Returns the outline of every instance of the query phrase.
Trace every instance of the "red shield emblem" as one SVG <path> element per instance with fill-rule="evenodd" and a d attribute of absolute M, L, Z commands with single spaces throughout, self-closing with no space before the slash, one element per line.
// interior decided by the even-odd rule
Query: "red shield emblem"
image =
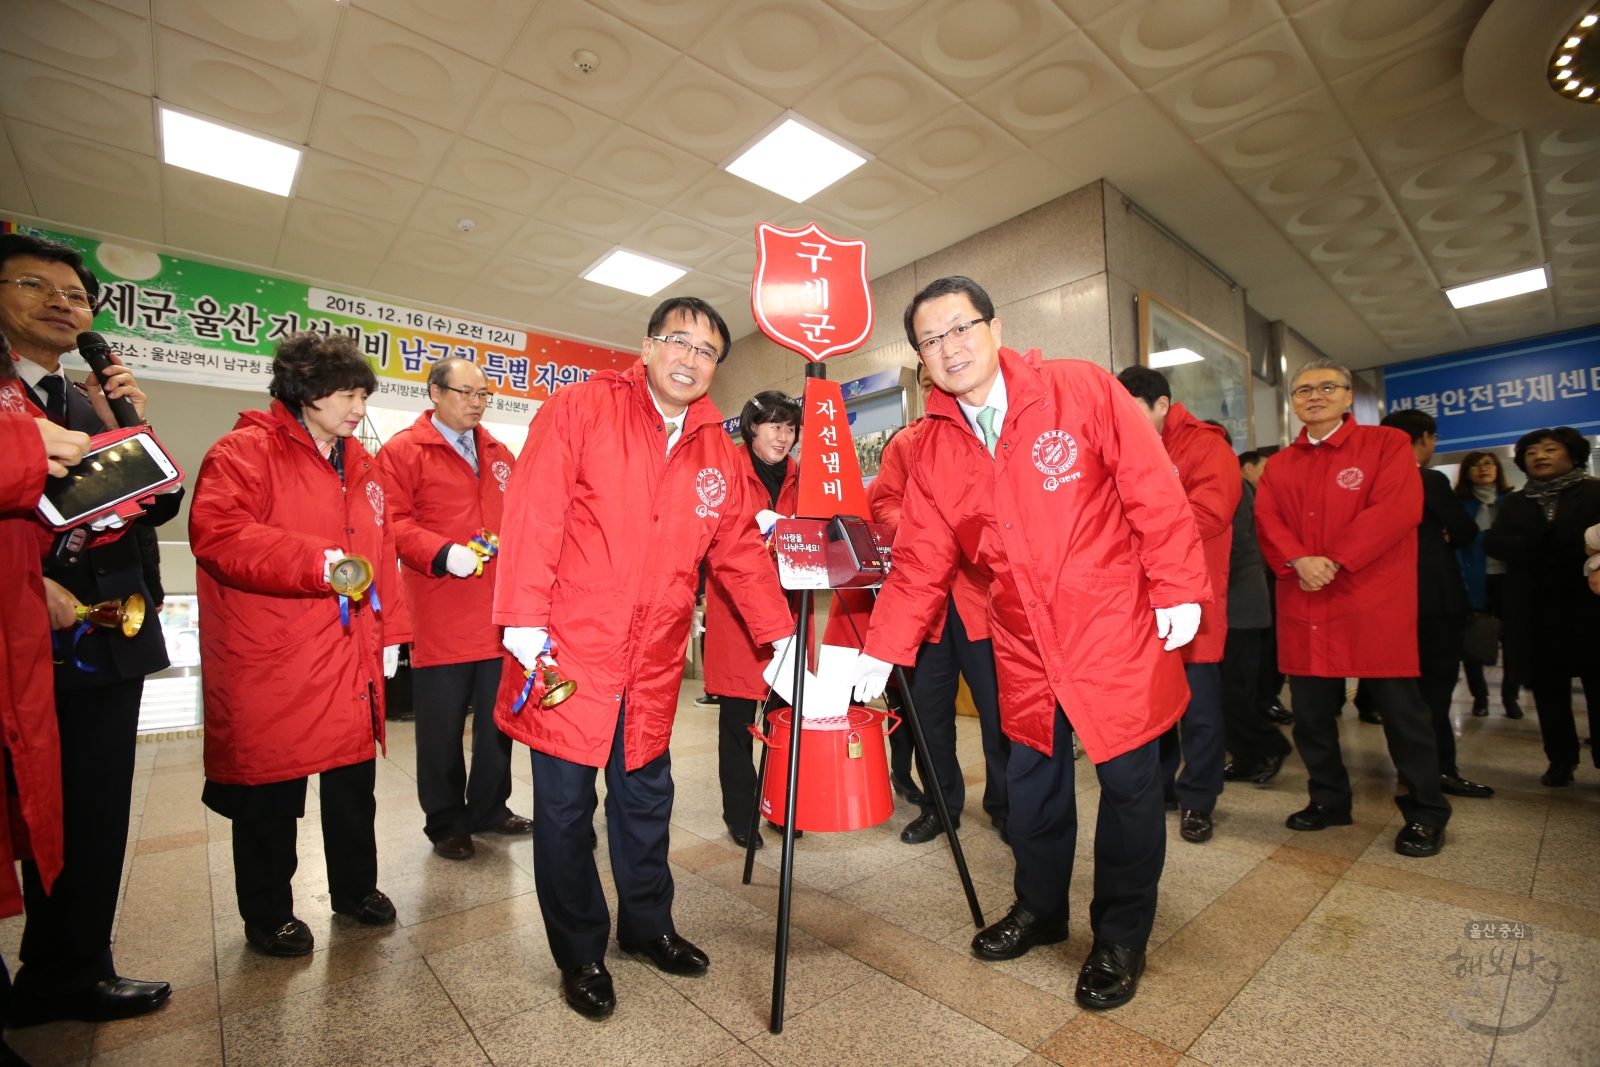
<path fill-rule="evenodd" d="M 813 224 L 799 231 L 783 230 L 762 222 L 756 229 L 757 260 L 752 288 L 752 310 L 756 323 L 769 338 L 815 362 L 854 350 L 867 341 L 873 326 L 872 298 L 867 275 L 867 250 L 865 240 L 843 241 L 830 236 Z"/>

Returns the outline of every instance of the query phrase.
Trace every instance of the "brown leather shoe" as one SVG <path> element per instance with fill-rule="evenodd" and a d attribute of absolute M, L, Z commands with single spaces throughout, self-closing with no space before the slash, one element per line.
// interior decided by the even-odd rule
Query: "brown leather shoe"
<path fill-rule="evenodd" d="M 452 860 L 465 860 L 471 858 L 475 855 L 475 845 L 470 835 L 460 835 L 442 839 L 433 843 L 433 852 L 440 857 Z"/>
<path fill-rule="evenodd" d="M 493 832 L 504 835 L 512 836 L 530 833 L 533 825 L 530 819 L 511 813 L 503 822 L 493 828 Z"/>

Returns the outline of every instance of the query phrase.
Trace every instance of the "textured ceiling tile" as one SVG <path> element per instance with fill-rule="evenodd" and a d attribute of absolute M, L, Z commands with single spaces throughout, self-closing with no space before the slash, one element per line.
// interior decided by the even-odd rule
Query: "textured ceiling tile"
<path fill-rule="evenodd" d="M 1496 242 L 1492 233 L 1485 237 L 1486 247 L 1458 258 L 1429 257 L 1442 284 L 1455 285 L 1484 279 L 1506 273 L 1529 269 L 1539 265 L 1545 261 L 1542 244 L 1536 235 L 1523 234 L 1508 242 Z M 1498 232 L 1498 227 L 1488 227 L 1487 230 Z"/>
<path fill-rule="evenodd" d="M 879 43 L 874 43 L 794 106 L 799 113 L 870 152 L 876 152 L 958 102 L 959 98 L 898 54 Z"/>
<path fill-rule="evenodd" d="M 524 224 L 503 248 L 505 254 L 563 269 L 569 276 L 587 267 L 598 259 L 614 242 L 572 232 L 555 225 L 538 220 L 531 220 Z"/>
<path fill-rule="evenodd" d="M 326 72 L 329 54 L 345 7 L 327 0 L 152 0 L 157 22 L 293 73 L 320 81 Z"/>
<path fill-rule="evenodd" d="M 909 177 L 881 161 L 873 161 L 852 172 L 807 201 L 805 207 L 830 213 L 860 228 L 872 228 L 937 195 L 933 189 Z"/>
<path fill-rule="evenodd" d="M 731 243 L 727 234 L 666 211 L 657 213 L 619 242 L 631 249 L 688 267 L 697 266 L 711 256 L 724 250 Z"/>
<path fill-rule="evenodd" d="M 753 240 L 734 241 L 723 250 L 701 265 L 701 271 L 713 275 L 731 283 L 744 286 L 747 290 L 753 279 L 756 260 L 756 253 Z M 869 255 L 873 248 L 869 243 Z"/>
<path fill-rule="evenodd" d="M 1462 56 L 1471 27 L 1456 26 L 1393 54 L 1382 57 L 1364 68 L 1331 80 L 1329 84 L 1351 122 L 1358 128 L 1373 128 L 1436 105 L 1461 94 L 1461 66 Z"/>
<path fill-rule="evenodd" d="M 148 20 L 91 0 L 8 0 L 0 5 L 0 48 L 29 59 L 70 70 L 131 91 L 148 95 L 154 86 Z"/>
<path fill-rule="evenodd" d="M 401 228 L 398 224 L 356 214 L 300 198 L 295 198 L 290 202 L 284 226 L 285 238 L 294 237 L 304 241 L 327 245 L 344 251 L 374 257 L 372 267 L 384 255 Z"/>
<path fill-rule="evenodd" d="M 1159 84 L 1150 94 L 1190 136 L 1200 137 L 1230 123 L 1234 123 L 1297 96 L 1322 84 L 1286 21 L 1280 20 Z"/>
<path fill-rule="evenodd" d="M 433 185 L 525 216 L 531 214 L 548 199 L 564 178 L 560 173 L 500 149 L 464 137 L 453 145 L 433 181 Z"/>
<path fill-rule="evenodd" d="M 1502 180 L 1527 174 L 1529 168 L 1521 137 L 1514 134 L 1484 142 L 1464 151 L 1386 175 L 1386 182 L 1394 192 L 1402 211 L 1409 213 L 1426 209 L 1422 207 L 1462 193 L 1487 188 Z"/>
<path fill-rule="evenodd" d="M 1535 169 L 1565 169 L 1578 157 L 1591 156 L 1600 152 L 1600 128 L 1592 127 L 1566 130 L 1527 132 Z"/>
<path fill-rule="evenodd" d="M 1059 169 L 1036 153 L 1029 152 L 1011 158 L 963 182 L 944 190 L 947 196 L 976 212 L 985 221 L 984 226 L 998 223 L 1071 191 L 1073 184 L 1066 179 Z"/>
<path fill-rule="evenodd" d="M 1384 56 L 1403 49 L 1465 19 L 1474 23 L 1490 0 L 1325 0 L 1292 15 L 1293 26 L 1325 78 L 1334 78 L 1367 65 Z"/>
<path fill-rule="evenodd" d="M 1111 10 L 1125 0 L 1055 0 L 1058 7 L 1073 20 L 1081 25 L 1090 22 Z"/>
<path fill-rule="evenodd" d="M 959 94 L 969 94 L 1007 73 L 1015 66 L 1066 36 L 1075 27 L 1049 0 L 935 0 L 885 36 L 884 41 L 923 70 Z"/>
<path fill-rule="evenodd" d="M 1401 274 L 1370 282 L 1345 292 L 1344 296 L 1363 314 L 1367 314 L 1368 305 L 1384 305 L 1396 302 L 1411 301 L 1422 301 L 1433 307 L 1434 297 L 1443 299 L 1435 279 L 1427 271 L 1418 271 L 1410 274 Z"/>
<path fill-rule="evenodd" d="M 653 208 L 626 196 L 576 178 L 568 178 L 537 215 L 539 219 L 612 243 L 644 222 L 653 212 Z"/>
<path fill-rule="evenodd" d="M 272 263 L 277 269 L 311 279 L 323 279 L 333 284 L 350 287 L 365 287 L 382 260 L 381 254 L 355 251 L 305 237 L 286 230 L 279 243 L 276 256 Z"/>
<path fill-rule="evenodd" d="M 1281 16 L 1270 0 L 1129 0 L 1086 25 L 1086 32 L 1138 85 L 1149 87 L 1263 28 Z"/>
<path fill-rule="evenodd" d="M 1541 202 L 1554 202 L 1600 190 L 1600 156 L 1590 155 L 1573 157 L 1568 160 L 1550 163 L 1536 174 L 1536 190 Z"/>
<path fill-rule="evenodd" d="M 536 4 L 530 0 L 377 0 L 359 0 L 362 8 L 433 41 L 438 42 L 483 62 L 497 65 L 524 25 Z"/>
<path fill-rule="evenodd" d="M 425 181 L 431 177 L 455 136 L 448 130 L 420 122 L 409 116 L 328 88 L 321 96 L 309 141 L 311 146 L 362 164 L 408 178 Z"/>
<path fill-rule="evenodd" d="M 824 0 L 832 7 L 875 36 L 880 37 L 904 20 L 919 8 L 925 0 Z"/>
<path fill-rule="evenodd" d="M 1346 140 L 1322 147 L 1300 158 L 1259 175 L 1242 184 L 1242 188 L 1265 209 L 1281 208 L 1285 205 L 1297 204 L 1327 196 L 1355 183 L 1375 181 L 1376 175 L 1359 143 L 1353 140 Z"/>
<path fill-rule="evenodd" d="M 206 214 L 223 221 L 232 221 L 249 228 L 275 231 L 281 227 L 291 199 L 180 168 L 160 164 L 163 199 L 168 211 L 169 225 L 175 212 Z"/>
<path fill-rule="evenodd" d="M 661 299 L 681 295 L 698 297 L 705 300 L 720 312 L 726 314 L 742 307 L 748 309 L 750 298 L 749 283 L 741 287 L 719 278 L 697 271 L 692 271 L 656 295 Z"/>
<path fill-rule="evenodd" d="M 423 184 L 313 150 L 305 154 L 296 185 L 295 198 L 311 200 L 338 207 L 363 215 L 397 223 L 404 221 L 410 214 L 423 188 Z"/>
<path fill-rule="evenodd" d="M 412 229 L 402 229 L 392 245 L 385 265 L 401 264 L 458 278 L 469 278 L 478 274 L 491 257 L 492 250 L 472 246 L 466 242 Z"/>
<path fill-rule="evenodd" d="M 1216 162 L 1237 179 L 1245 178 L 1267 167 L 1279 165 L 1330 143 L 1350 139 L 1354 134 L 1326 87 L 1320 86 L 1198 140 L 1197 144 Z"/>
<path fill-rule="evenodd" d="M 320 88 L 320 84 L 160 25 L 154 27 L 157 64 L 157 95 L 166 102 L 226 122 L 301 144 L 308 136 Z"/>
<path fill-rule="evenodd" d="M 592 342 L 637 351 L 644 331 L 645 319 L 634 321 L 612 312 L 594 310 L 579 305 L 558 294 L 539 306 L 537 314 L 541 329 L 557 334 Z"/>
<path fill-rule="evenodd" d="M 426 121 L 454 129 L 464 123 L 487 83 L 493 67 L 363 11 L 353 8 L 346 16 L 327 77 L 327 85 Z"/>
<path fill-rule="evenodd" d="M 540 310 L 543 302 L 538 295 L 479 280 L 467 284 L 458 295 L 456 302 L 458 307 L 476 317 L 503 321 L 510 325 L 525 326 L 541 322 Z M 545 333 L 545 328 L 541 325 L 534 328 Z"/>
<path fill-rule="evenodd" d="M 708 161 L 620 123 L 595 147 L 584 161 L 580 171 L 584 177 L 601 186 L 658 206 L 665 205 L 695 183 L 712 172 L 713 166 Z"/>
<path fill-rule="evenodd" d="M 780 196 L 719 169 L 704 176 L 669 205 L 672 210 L 689 218 L 739 236 L 749 237 L 757 224 L 787 210 L 791 202 Z"/>
<path fill-rule="evenodd" d="M 1545 234 L 1559 239 L 1572 230 L 1586 228 L 1600 223 L 1600 194 L 1588 194 L 1564 199 L 1559 205 L 1551 205 L 1544 216 Z"/>
<path fill-rule="evenodd" d="M 1470 190 L 1428 200 L 1399 200 L 1400 211 L 1409 220 L 1418 240 L 1426 244 L 1461 229 L 1502 222 L 1518 222 L 1531 230 L 1540 229 L 1539 216 L 1526 175 L 1508 174 L 1473 186 Z"/>
<path fill-rule="evenodd" d="M 45 121 L 51 126 L 70 133 L 146 155 L 155 155 L 153 107 L 148 96 L 89 79 L 62 69 L 35 63 L 17 56 L 8 56 L 0 66 L 0 112 L 23 121 Z"/>
<path fill-rule="evenodd" d="M 527 296 L 541 297 L 551 295 L 570 278 L 570 273 L 541 264 L 532 263 L 503 254 L 498 254 L 489 260 L 477 277 L 477 284 L 471 288 L 498 288 L 520 294 L 524 305 L 529 303 Z"/>
<path fill-rule="evenodd" d="M 138 199 L 98 186 L 50 175 L 31 173 L 25 169 L 24 173 L 32 196 L 35 214 L 44 219 L 65 222 L 74 226 L 159 243 L 164 239 L 163 210 L 159 200 Z"/>
<path fill-rule="evenodd" d="M 1503 136 L 1510 131 L 1482 118 L 1458 95 L 1436 106 L 1391 123 L 1361 131 L 1361 139 L 1368 147 L 1375 165 L 1381 170 L 1396 170 L 1443 156 L 1497 136 Z"/>
<path fill-rule="evenodd" d="M 204 211 L 192 210 L 179 201 L 169 200 L 164 211 L 164 243 L 172 247 L 244 263 L 262 264 L 274 261 L 281 234 L 281 222 L 265 227 L 259 227 Z"/>
<path fill-rule="evenodd" d="M 697 59 L 731 77 L 770 100 L 791 108 L 871 42 L 869 34 L 828 7 L 791 0 L 777 0 L 765 3 L 739 3 L 730 7 L 690 50 Z"/>
<path fill-rule="evenodd" d="M 639 300 L 638 295 L 617 288 L 588 281 L 581 278 L 574 278 L 558 291 L 557 299 L 568 302 L 579 308 L 604 314 L 613 315 L 623 312 Z"/>
<path fill-rule="evenodd" d="M 1075 31 L 1061 41 L 1040 52 L 970 98 L 973 106 L 996 120 L 1029 145 L 1036 143 L 1139 91 L 1085 34 Z"/>
<path fill-rule="evenodd" d="M 677 49 L 688 50 L 716 17 L 729 7 L 732 0 L 594 0 L 596 6 L 614 15 Z"/>
<path fill-rule="evenodd" d="M 874 275 L 896 269 L 906 263 L 948 246 L 982 229 L 979 212 L 944 195 L 920 205 L 873 229 L 868 236 L 870 261 L 869 272 Z"/>
<path fill-rule="evenodd" d="M 685 55 L 670 68 L 657 87 L 627 118 L 630 125 L 715 164 L 723 161 L 779 116 L 783 108 Z"/>
<path fill-rule="evenodd" d="M 966 180 L 1023 151 L 1025 146 L 998 125 L 968 105 L 961 104 L 942 114 L 880 153 L 882 161 L 934 188 L 943 189 Z"/>
<path fill-rule="evenodd" d="M 831 235 L 844 239 L 855 239 L 863 236 L 868 228 L 849 221 L 840 216 L 825 212 L 807 203 L 803 204 L 789 204 L 785 210 L 779 212 L 768 220 L 776 227 L 788 229 L 802 229 L 813 223 Z"/>
<path fill-rule="evenodd" d="M 491 252 L 500 249 L 520 227 L 525 219 L 520 215 L 437 188 L 429 188 L 424 192 L 407 224 L 409 231 L 439 238 L 449 243 Z M 469 232 L 460 228 L 463 218 L 473 224 Z"/>
<path fill-rule="evenodd" d="M 381 294 L 399 298 L 398 303 L 410 304 L 414 303 L 429 304 L 448 310 L 453 307 L 456 297 L 471 285 L 466 277 L 443 274 L 433 268 L 391 258 L 382 262 L 374 273 L 369 283 L 371 288 Z"/>
<path fill-rule="evenodd" d="M 571 172 L 616 123 L 611 118 L 506 73 L 497 73 L 465 129 L 466 135 L 561 172 Z"/>
<path fill-rule="evenodd" d="M 617 119 L 632 110 L 657 82 L 678 54 L 671 48 L 620 19 L 579 0 L 544 0 L 503 62 L 503 70 Z M 585 75 L 573 60 L 577 51 L 593 52 L 600 64 Z"/>
<path fill-rule="evenodd" d="M 23 173 L 9 142 L 9 138 L 0 130 L 0 202 L 26 213 L 34 213 L 33 199 Z"/>
<path fill-rule="evenodd" d="M 1396 209 L 1387 190 L 1380 182 L 1370 181 L 1345 187 L 1335 194 L 1308 202 L 1273 206 L 1272 215 L 1289 239 L 1301 245 L 1317 243 L 1344 230 L 1369 227 L 1380 224 L 1401 225 Z"/>
<path fill-rule="evenodd" d="M 133 199 L 155 202 L 160 200 L 160 180 L 157 161 L 153 157 L 98 143 L 57 130 L 9 118 L 6 124 L 11 143 L 37 197 L 41 192 L 34 177 L 66 179 Z"/>

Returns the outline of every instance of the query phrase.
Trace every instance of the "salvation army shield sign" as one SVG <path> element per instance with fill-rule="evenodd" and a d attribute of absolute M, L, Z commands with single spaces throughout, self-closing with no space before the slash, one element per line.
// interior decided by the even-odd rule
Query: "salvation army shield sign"
<path fill-rule="evenodd" d="M 867 275 L 867 248 L 864 240 L 843 241 L 826 234 L 813 223 L 801 230 L 784 230 L 762 222 L 756 229 L 757 260 L 751 294 L 753 315 L 761 331 L 775 341 L 815 362 L 859 348 L 871 334 L 873 323 L 872 297 Z"/>

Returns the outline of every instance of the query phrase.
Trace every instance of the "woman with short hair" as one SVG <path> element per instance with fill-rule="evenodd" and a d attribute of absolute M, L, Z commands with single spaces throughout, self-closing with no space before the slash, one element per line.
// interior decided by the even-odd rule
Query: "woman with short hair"
<path fill-rule="evenodd" d="M 1498 455 L 1487 451 L 1475 451 L 1467 454 L 1459 466 L 1455 491 L 1480 531 L 1488 531 L 1492 526 L 1504 498 L 1513 491 L 1506 477 Z M 1504 620 L 1503 608 L 1505 563 L 1487 556 L 1481 535 L 1456 552 L 1473 610 Z M 1506 716 L 1514 720 L 1524 717 L 1517 698 L 1525 665 L 1512 662 L 1510 649 L 1505 646 L 1502 632 L 1504 662 L 1501 697 Z M 1463 668 L 1473 700 L 1472 715 L 1483 718 L 1489 714 L 1489 694 L 1483 671 L 1485 665 L 1469 654 L 1463 654 Z"/>
<path fill-rule="evenodd" d="M 332 911 L 372 926 L 394 922 L 394 905 L 377 887 L 374 744 L 384 741 L 384 681 L 410 631 L 379 468 L 355 435 L 378 380 L 350 338 L 306 332 L 280 342 L 273 364 L 270 411 L 244 411 L 234 430 L 211 447 L 200 468 L 190 519 L 191 544 L 197 563 L 205 717 L 205 805 L 231 821 L 237 901 L 249 943 L 270 956 L 300 956 L 314 949 L 313 931 L 294 914 L 291 880 L 297 868 L 296 820 L 304 815 L 308 775 L 319 773 L 320 813 Z M 358 589 L 363 571 L 371 588 Z"/>

